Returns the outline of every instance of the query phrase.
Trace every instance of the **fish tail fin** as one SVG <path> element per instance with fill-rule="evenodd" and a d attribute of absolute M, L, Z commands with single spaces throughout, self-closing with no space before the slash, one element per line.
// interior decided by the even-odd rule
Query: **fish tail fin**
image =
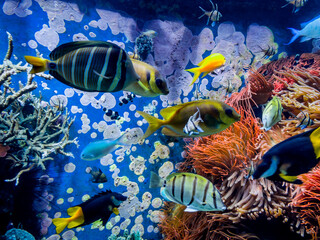
<path fill-rule="evenodd" d="M 66 228 L 70 221 L 70 218 L 54 218 L 52 221 L 52 222 L 56 227 L 56 233 L 59 234 Z"/>
<path fill-rule="evenodd" d="M 25 60 L 30 64 L 32 65 L 32 70 L 29 72 L 32 74 L 46 71 L 47 70 L 48 70 L 47 64 L 49 61 L 49 60 L 42 58 L 31 56 L 24 56 Z"/>
<path fill-rule="evenodd" d="M 155 173 L 156 172 L 151 171 L 150 178 L 149 188 L 153 188 L 162 187 L 163 185 L 163 179 Z"/>
<path fill-rule="evenodd" d="M 137 111 L 149 124 L 147 131 L 145 133 L 142 138 L 146 138 L 151 135 L 151 134 L 157 130 L 163 125 L 164 125 L 165 120 L 161 120 L 146 113 L 141 111 Z"/>
<path fill-rule="evenodd" d="M 194 83 L 199 77 L 201 73 L 198 67 L 196 68 L 186 69 L 186 71 L 193 73 L 194 73 L 193 81 L 192 82 L 189 86 L 191 86 L 193 83 L 194 85 Z"/>
<path fill-rule="evenodd" d="M 292 38 L 289 43 L 288 43 L 284 45 L 288 45 L 295 41 L 300 35 L 300 31 L 293 28 L 288 28 L 290 31 L 291 29 L 291 31 L 294 36 Z"/>

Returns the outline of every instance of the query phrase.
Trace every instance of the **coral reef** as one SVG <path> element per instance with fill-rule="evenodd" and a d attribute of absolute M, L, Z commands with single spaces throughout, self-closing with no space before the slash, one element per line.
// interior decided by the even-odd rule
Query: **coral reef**
<path fill-rule="evenodd" d="M 21 66 L 21 63 L 13 64 L 10 60 L 13 50 L 12 36 L 8 32 L 9 45 L 8 50 L 2 65 L 0 65 L 0 85 L 2 88 L 0 92 L 0 136 L 0 142 L 2 146 L 8 146 L 5 160 L 12 161 L 12 168 L 16 168 L 20 169 L 14 178 L 5 181 L 16 181 L 17 184 L 22 173 L 29 171 L 36 166 L 40 166 L 43 169 L 45 169 L 44 161 L 53 159 L 49 154 L 56 153 L 60 153 L 69 156 L 73 156 L 72 153 L 68 153 L 64 151 L 64 147 L 72 143 L 77 144 L 77 139 L 69 140 L 69 131 L 74 119 L 71 121 L 67 111 L 64 116 L 55 108 L 48 106 L 45 107 L 41 99 L 30 94 L 31 91 L 37 88 L 37 84 L 33 80 L 35 75 L 28 75 L 28 79 L 26 85 L 19 81 L 19 90 L 15 90 L 11 85 L 12 76 L 28 70 L 28 66 Z M 46 74 L 39 74 L 46 79 L 50 79 Z M 64 136 L 59 140 L 60 134 Z"/>
<path fill-rule="evenodd" d="M 13 228 L 9 230 L 8 230 L 4 236 L 6 240 L 15 240 L 19 239 L 24 240 L 35 240 L 35 238 L 28 232 L 22 229 L 19 229 Z"/>
<path fill-rule="evenodd" d="M 140 240 L 141 238 L 138 230 L 137 232 L 132 231 L 132 234 L 131 232 L 130 234 L 128 229 L 125 229 L 123 235 L 124 236 L 119 236 L 119 235 L 117 236 L 112 234 L 112 235 L 108 237 L 108 240 Z"/>
<path fill-rule="evenodd" d="M 251 168 L 260 161 L 262 155 L 275 144 L 283 140 L 287 137 L 281 133 L 278 128 L 264 133 L 259 127 L 257 120 L 249 112 L 241 110 L 242 119 L 223 132 L 199 139 L 197 139 L 187 145 L 187 161 L 181 164 L 179 167 L 181 171 L 187 171 L 193 168 L 199 174 L 204 176 L 209 179 L 218 187 L 227 208 L 227 210 L 221 213 L 217 212 L 199 213 L 196 214 L 184 213 L 183 209 L 167 204 L 164 210 L 164 216 L 161 220 L 160 226 L 167 239 L 247 239 L 256 238 L 255 234 L 245 227 L 244 221 L 250 221 L 260 219 L 264 219 L 267 221 L 280 218 L 283 222 L 295 223 L 294 231 L 303 236 L 305 233 L 305 227 L 301 225 L 297 217 L 293 212 L 293 208 L 290 204 L 292 199 L 297 192 L 296 186 L 289 184 L 281 184 L 265 179 L 252 180 L 250 177 Z"/>
<path fill-rule="evenodd" d="M 320 189 L 320 168 L 316 167 L 310 172 L 302 176 L 301 179 L 305 183 L 303 183 L 294 199 L 292 201 L 292 206 L 295 207 L 295 211 L 302 225 L 306 228 L 306 232 L 311 235 L 312 235 L 312 239 L 318 239 L 320 224 L 320 193 L 319 195 Z"/>

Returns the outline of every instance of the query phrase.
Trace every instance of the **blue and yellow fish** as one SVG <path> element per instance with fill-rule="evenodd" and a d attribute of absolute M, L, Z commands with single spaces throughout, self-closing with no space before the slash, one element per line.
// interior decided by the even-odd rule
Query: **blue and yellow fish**
<path fill-rule="evenodd" d="M 25 56 L 26 61 L 34 66 L 33 67 L 30 73 L 32 74 L 49 70 L 50 74 L 63 83 L 75 88 L 85 91 L 94 92 L 114 92 L 124 90 L 135 92 L 134 83 L 140 84 L 140 87 L 148 90 L 139 80 L 140 78 L 135 71 L 129 55 L 121 48 L 113 43 L 100 41 L 79 41 L 63 44 L 52 51 L 49 56 L 51 60 L 30 56 Z"/>
<path fill-rule="evenodd" d="M 167 176 L 166 179 L 162 179 L 155 173 L 151 171 L 150 186 L 148 187 L 152 188 L 161 187 L 161 194 L 166 200 L 170 201 L 187 206 L 187 207 L 184 211 L 188 212 L 205 211 L 224 211 L 226 208 L 221 198 L 221 195 L 217 188 L 208 180 L 205 178 L 203 176 L 191 173 L 174 173 Z"/>
<path fill-rule="evenodd" d="M 306 173 L 318 164 L 320 155 L 320 127 L 294 136 L 287 139 L 272 147 L 267 153 L 263 155 L 261 164 L 259 164 L 257 168 L 253 174 L 253 178 L 257 179 L 262 177 L 277 181 L 284 181 L 298 184 L 302 182 L 297 178 L 298 175 Z"/>
<path fill-rule="evenodd" d="M 101 193 L 78 205 L 73 207 L 68 208 L 67 212 L 70 217 L 68 218 L 54 218 L 52 221 L 55 226 L 56 226 L 56 230 L 57 234 L 61 233 L 66 227 L 71 228 L 87 225 L 96 221 L 100 219 L 103 221 L 103 225 L 105 225 L 112 213 L 119 214 L 118 208 L 122 202 L 128 198 L 120 194 L 108 190 L 105 192 Z"/>

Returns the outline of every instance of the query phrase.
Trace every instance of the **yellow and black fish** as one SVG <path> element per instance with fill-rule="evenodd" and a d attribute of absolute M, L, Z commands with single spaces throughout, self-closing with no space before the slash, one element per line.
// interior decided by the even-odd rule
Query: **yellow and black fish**
<path fill-rule="evenodd" d="M 52 221 L 55 226 L 56 226 L 56 230 L 57 234 L 61 233 L 66 227 L 71 228 L 75 228 L 75 227 L 87 225 L 95 221 L 100 219 L 103 221 L 103 225 L 105 225 L 112 213 L 118 214 L 119 210 L 117 209 L 120 205 L 122 201 L 124 201 L 128 198 L 118 193 L 107 190 L 107 191 L 99 194 L 93 197 L 79 205 L 72 207 L 68 208 L 67 212 L 70 217 L 68 218 L 54 218 Z"/>
<path fill-rule="evenodd" d="M 320 126 L 319 128 L 308 131 L 294 136 L 287 139 L 272 147 L 262 158 L 263 160 L 261 164 L 259 164 L 257 168 L 253 174 L 253 178 L 255 179 L 263 177 L 271 180 L 280 181 L 284 181 L 298 184 L 302 182 L 297 178 L 298 175 L 306 173 L 318 164 L 320 155 Z"/>
<path fill-rule="evenodd" d="M 174 173 L 167 176 L 166 179 L 162 179 L 155 173 L 151 171 L 150 188 L 161 187 L 161 194 L 166 200 L 170 201 L 187 206 L 187 207 L 184 211 L 188 212 L 203 211 L 222 211 L 226 209 L 226 208 L 221 198 L 220 192 L 217 189 L 210 181 L 203 177 L 203 176 L 191 173 Z"/>
<path fill-rule="evenodd" d="M 131 84 L 135 83 L 140 84 L 140 88 L 146 88 L 139 80 L 139 77 L 135 71 L 129 56 L 123 49 L 113 43 L 100 41 L 79 41 L 63 44 L 52 51 L 49 56 L 51 60 L 30 56 L 25 56 L 26 61 L 34 66 L 33 67 L 30 73 L 36 73 L 49 70 L 50 74 L 63 83 L 75 88 L 85 91 L 94 92 L 114 92 L 124 90 L 134 92 L 134 88 Z"/>
<path fill-rule="evenodd" d="M 144 138 L 149 136 L 158 129 L 163 126 L 162 133 L 167 136 L 186 137 L 192 137 L 207 136 L 212 134 L 217 133 L 229 127 L 233 123 L 240 120 L 240 115 L 236 112 L 234 108 L 222 102 L 213 100 L 206 100 L 202 99 L 202 100 L 193 101 L 177 105 L 172 107 L 166 108 L 161 110 L 160 113 L 164 120 L 158 119 L 146 113 L 141 111 L 136 111 L 143 116 L 149 124 L 149 126 L 146 132 L 143 137 Z M 202 130 L 196 134 L 198 135 L 190 136 L 188 132 L 187 134 L 184 130 L 187 125 L 190 118 L 193 115 L 199 111 L 199 116 L 202 120 L 197 127 Z"/>
<path fill-rule="evenodd" d="M 138 83 L 134 83 L 135 91 L 136 94 L 145 97 L 155 97 L 161 95 L 167 95 L 169 92 L 166 81 L 163 78 L 157 69 L 150 65 L 141 61 L 134 59 L 132 59 L 133 66 L 136 72 L 139 76 L 140 77 L 140 81 L 144 84 L 142 88 Z M 148 90 L 147 90 L 143 87 L 146 86 Z"/>

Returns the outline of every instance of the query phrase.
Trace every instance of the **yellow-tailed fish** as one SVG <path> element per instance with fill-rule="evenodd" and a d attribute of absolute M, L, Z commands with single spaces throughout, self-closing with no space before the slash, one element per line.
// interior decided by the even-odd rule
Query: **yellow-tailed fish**
<path fill-rule="evenodd" d="M 198 131 L 199 134 L 195 135 L 196 137 L 209 135 L 220 132 L 228 127 L 233 123 L 240 120 L 240 116 L 233 108 L 226 104 L 222 102 L 213 100 L 206 100 L 202 99 L 202 100 L 193 101 L 186 103 L 181 104 L 171 107 L 160 110 L 160 115 L 165 119 L 163 120 L 158 119 L 146 113 L 141 111 L 136 111 L 145 118 L 149 124 L 149 126 L 143 137 L 144 138 L 149 136 L 158 129 L 163 126 L 162 132 L 164 135 L 182 137 L 190 137 L 189 133 L 185 133 L 184 130 L 185 126 L 187 125 L 190 118 L 192 116 L 199 110 L 199 116 L 202 120 L 197 123 L 198 129 L 200 129 L 204 132 Z"/>
<path fill-rule="evenodd" d="M 213 53 L 201 61 L 198 65 L 199 67 L 194 68 L 190 69 L 186 69 L 186 71 L 188 71 L 194 73 L 194 75 L 192 83 L 189 85 L 192 85 L 199 77 L 201 73 L 203 73 L 202 77 L 206 76 L 209 73 L 221 67 L 225 64 L 225 58 L 222 54 L 218 53 Z"/>
<path fill-rule="evenodd" d="M 152 188 L 161 187 L 161 195 L 168 201 L 170 201 L 187 206 L 187 208 L 183 211 L 187 212 L 206 211 L 224 211 L 226 208 L 222 201 L 220 193 L 214 185 L 210 181 L 203 177 L 203 176 L 191 173 L 175 173 L 168 175 L 165 179 L 161 179 L 156 173 L 152 172 L 151 171 L 150 186 L 148 187 Z"/>
<path fill-rule="evenodd" d="M 103 225 L 105 225 L 112 213 L 118 214 L 119 210 L 117 209 L 120 205 L 122 201 L 124 201 L 128 198 L 118 193 L 108 190 L 105 192 L 101 193 L 78 205 L 73 207 L 68 208 L 67 212 L 70 217 L 68 218 L 55 218 L 51 221 L 56 227 L 57 234 L 61 233 L 66 227 L 71 228 L 87 225 L 95 221 L 100 219 L 103 221 Z"/>
<path fill-rule="evenodd" d="M 297 184 L 302 183 L 296 176 L 306 173 L 318 164 L 320 155 L 320 128 L 316 128 L 294 136 L 287 139 L 272 147 L 267 153 L 263 155 L 261 164 L 259 164 L 253 175 L 254 180 L 262 177 L 277 181 L 284 181 Z"/>
<path fill-rule="evenodd" d="M 271 129 L 271 127 L 281 120 L 281 116 L 283 109 L 279 98 L 275 96 L 267 103 L 267 104 L 262 114 L 262 121 L 263 125 L 262 129 L 266 130 L 267 131 Z"/>
<path fill-rule="evenodd" d="M 141 81 L 146 88 L 142 88 L 137 82 L 133 84 L 135 91 L 136 94 L 145 97 L 155 97 L 161 95 L 167 95 L 169 92 L 166 81 L 163 78 L 157 69 L 150 65 L 141 61 L 134 59 L 132 59 L 133 66 L 135 71 L 139 76 Z"/>
<path fill-rule="evenodd" d="M 135 71 L 129 56 L 124 50 L 115 44 L 109 42 L 97 41 L 80 41 L 76 42 L 72 42 L 61 45 L 52 51 L 49 56 L 51 60 L 30 56 L 25 56 L 26 61 L 34 66 L 33 67 L 30 73 L 32 74 L 49 70 L 50 74 L 63 83 L 75 88 L 85 91 L 94 92 L 114 92 L 124 90 L 135 92 L 133 84 L 137 83 L 141 85 L 140 87 L 144 88 L 143 84 L 139 81 L 139 77 Z"/>

